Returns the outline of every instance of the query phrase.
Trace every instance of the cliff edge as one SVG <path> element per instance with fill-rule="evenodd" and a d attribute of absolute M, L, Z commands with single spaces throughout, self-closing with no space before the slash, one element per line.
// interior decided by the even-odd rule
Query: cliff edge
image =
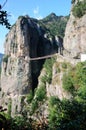
<path fill-rule="evenodd" d="M 81 53 L 86 53 L 86 43 L 85 45 L 86 41 L 86 2 L 85 0 L 81 0 L 77 1 L 78 0 L 72 0 L 72 6 L 70 14 L 70 17 L 66 27 L 65 35 L 64 40 L 64 47 L 69 53 L 72 57 L 77 57 L 79 58 Z"/>

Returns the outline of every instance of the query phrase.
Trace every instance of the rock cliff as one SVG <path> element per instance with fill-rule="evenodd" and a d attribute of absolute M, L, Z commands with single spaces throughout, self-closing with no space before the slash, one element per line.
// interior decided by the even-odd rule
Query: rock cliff
<path fill-rule="evenodd" d="M 4 46 L 5 50 L 5 53 L 2 64 L 1 83 L 1 91 L 0 96 L 4 98 L 1 101 L 1 103 L 5 104 L 5 105 L 10 103 L 9 100 L 10 97 L 12 100 L 12 113 L 16 113 L 15 112 L 16 107 L 20 109 L 17 109 L 20 110 L 21 109 L 20 100 L 18 100 L 21 96 L 22 95 L 28 94 L 31 89 L 34 91 L 34 90 L 37 86 L 38 81 L 38 77 L 40 73 L 44 60 L 38 60 L 31 61 L 30 58 L 34 58 L 48 55 L 53 54 L 59 51 L 62 53 L 63 45 L 63 41 L 60 37 L 50 34 L 49 30 L 37 20 L 29 17 L 30 16 L 20 16 L 17 21 L 12 27 L 9 33 L 7 34 Z M 6 99 L 6 101 L 4 97 L 8 97 Z"/>
<path fill-rule="evenodd" d="M 78 3 L 82 0 L 78 1 L 76 0 L 71 2 L 74 4 L 72 4 L 72 8 L 70 13 L 70 17 L 66 27 L 65 35 L 64 40 L 64 48 L 68 51 L 71 56 L 76 57 L 80 57 L 80 53 L 86 53 L 86 43 L 85 45 L 86 39 L 86 13 L 83 14 L 79 14 L 82 12 L 78 12 L 80 11 L 82 7 L 81 6 L 81 2 L 80 4 Z M 77 8 L 75 10 L 74 6 L 76 6 L 77 4 Z M 83 9 L 85 9 L 85 13 L 86 11 L 86 7 Z M 74 16 L 74 12 L 75 14 L 77 16 Z M 78 6 L 79 6 L 79 10 L 78 11 Z M 81 1 L 84 2 L 84 0 Z"/>
<path fill-rule="evenodd" d="M 38 21 L 34 19 L 32 19 L 27 16 L 23 17 L 19 17 L 19 18 L 16 23 L 12 28 L 8 34 L 7 33 L 6 40 L 4 45 L 5 51 L 5 55 L 3 59 L 2 68 L 1 81 L 2 91 L 4 91 L 6 93 L 11 93 L 13 92 L 15 94 L 24 94 L 29 92 L 29 90 L 33 84 L 36 85 L 38 75 L 39 75 L 40 70 L 43 63 L 43 60 L 37 61 L 30 61 L 29 59 L 31 58 L 43 56 L 51 54 L 58 52 L 58 45 L 59 39 L 58 39 L 51 35 L 46 32 L 46 29 L 43 28 L 37 23 Z"/>
<path fill-rule="evenodd" d="M 60 34 L 60 36 L 56 35 L 58 31 L 53 32 L 52 24 L 55 24 L 54 29 L 55 29 L 57 24 L 56 21 L 58 21 L 56 15 L 52 13 L 50 16 L 46 17 L 43 21 L 39 21 L 28 16 L 23 16 L 19 17 L 16 23 L 12 27 L 9 33 L 7 34 L 4 46 L 5 50 L 5 54 L 3 58 L 2 65 L 1 79 L 0 90 L 0 104 L 7 108 L 8 115 L 14 116 L 21 116 L 25 117 L 25 126 L 27 120 L 30 119 L 29 122 L 34 124 L 34 122 L 37 123 L 36 128 L 37 129 L 42 128 L 40 124 L 44 126 L 49 124 L 51 128 L 53 121 L 53 126 L 51 129 L 56 127 L 56 128 L 60 129 L 59 124 L 55 126 L 55 121 L 57 124 L 60 118 L 61 125 L 61 129 L 65 129 L 65 123 L 67 126 L 67 128 L 70 129 L 72 123 L 72 130 L 74 127 L 73 123 L 78 120 L 79 121 L 83 118 L 83 111 L 86 109 L 81 105 L 75 103 L 79 103 L 83 104 L 86 96 L 85 89 L 85 63 L 80 63 L 76 65 L 79 61 L 80 53 L 86 53 L 86 44 L 85 46 L 86 38 L 86 27 L 85 23 L 86 19 L 86 14 L 81 14 L 77 13 L 74 9 L 77 4 L 81 7 L 81 3 L 86 0 L 72 0 L 72 7 L 69 20 L 67 24 L 64 40 L 64 45 L 63 40 L 61 36 L 64 36 L 64 33 Z M 45 59 L 47 60 L 40 59 L 40 58 L 52 54 L 52 58 Z M 75 110 L 79 111 L 80 105 L 83 109 L 77 115 Z M 67 21 L 64 17 L 57 17 L 60 19 Z M 82 119 L 81 122 L 81 124 L 77 127 L 81 126 L 83 130 L 82 124 Z M 40 61 L 34 59 L 39 57 Z M 74 114 L 76 116 L 70 116 Z M 81 117 L 79 116 L 81 112 Z M 65 122 L 66 120 L 67 124 Z M 38 128 L 37 127 L 38 124 Z"/>
<path fill-rule="evenodd" d="M 32 104 L 37 102 L 38 98 L 36 95 L 39 94 L 42 89 L 43 89 L 46 94 L 47 97 L 56 96 L 60 99 L 62 100 L 64 98 L 70 99 L 73 96 L 69 93 L 64 91 L 62 87 L 62 81 L 64 73 L 64 71 L 68 71 L 68 67 L 67 69 L 62 68 L 62 64 L 64 66 L 65 61 L 69 64 L 75 65 L 78 61 L 73 59 L 61 57 L 56 56 L 56 60 L 54 64 L 52 64 L 52 58 L 49 62 L 43 69 L 43 65 L 45 61 L 46 60 L 40 59 L 42 60 L 32 60 L 30 59 L 48 55 L 58 53 L 65 56 L 69 55 L 70 56 L 79 58 L 80 57 L 80 53 L 85 53 L 86 51 L 86 44 L 85 46 L 86 38 L 86 27 L 85 23 L 86 19 L 86 14 L 84 14 L 78 17 L 75 16 L 73 10 L 74 12 L 74 8 L 78 3 L 80 1 L 74 0 L 72 2 L 72 7 L 69 20 L 68 23 L 67 22 L 68 18 L 69 17 L 58 17 L 53 13 L 44 19 L 42 20 L 38 20 L 31 18 L 28 16 L 20 16 L 17 21 L 12 27 L 9 33 L 7 34 L 4 46 L 5 50 L 5 54 L 3 58 L 2 65 L 1 79 L 0 92 L 0 96 L 1 98 L 0 103 L 9 108 L 10 105 L 10 111 L 12 116 L 14 116 L 16 112 L 20 114 L 23 108 L 22 104 L 24 103 L 27 105 L 26 99 L 26 95 L 32 90 L 33 93 L 35 89 L 38 85 L 37 91 L 32 102 Z M 62 37 L 64 36 L 64 32 L 66 24 L 67 23 L 67 25 L 65 33 L 64 42 L 63 41 Z M 40 83 L 43 85 L 40 88 Z M 63 28 L 63 21 L 65 25 Z M 44 69 L 47 68 L 45 73 Z M 60 27 L 61 26 L 58 31 L 58 26 Z M 47 89 L 42 88 L 44 86 Z M 45 102 L 44 105 L 48 105 Z M 40 100 L 39 98 L 39 104 L 40 102 L 41 98 Z M 64 52 L 63 54 L 63 50 L 64 48 Z M 61 21 L 61 24 L 57 24 L 60 23 Z M 83 3 L 84 0 L 82 0 Z M 39 76 L 39 81 L 38 79 Z"/>

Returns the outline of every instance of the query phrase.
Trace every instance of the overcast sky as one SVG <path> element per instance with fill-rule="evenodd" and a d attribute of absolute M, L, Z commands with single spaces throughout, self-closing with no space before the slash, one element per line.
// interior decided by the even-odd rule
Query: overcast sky
<path fill-rule="evenodd" d="M 8 14 L 12 15 L 11 16 L 10 18 L 9 16 L 10 23 L 13 24 L 14 24 L 17 19 L 20 15 L 24 15 L 28 14 L 31 17 L 38 18 L 36 19 L 41 19 L 45 17 L 51 13 L 53 12 L 58 16 L 62 15 L 64 16 L 69 15 L 71 6 L 71 0 L 8 0 L 6 4 L 3 9 L 6 10 L 7 10 Z M 3 49 L 5 36 L 7 34 L 9 30 L 4 27 L 0 25 L 0 53 L 4 53 L 4 47 Z M 0 4 L 3 4 L 5 0 L 0 0 Z"/>

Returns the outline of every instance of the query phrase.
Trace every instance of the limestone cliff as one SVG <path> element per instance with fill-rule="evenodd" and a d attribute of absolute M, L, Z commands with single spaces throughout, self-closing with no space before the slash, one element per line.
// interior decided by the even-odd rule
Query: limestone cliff
<path fill-rule="evenodd" d="M 52 29 L 49 30 L 48 25 L 44 26 L 43 21 L 39 21 L 35 19 L 31 18 L 27 16 L 19 17 L 17 21 L 13 26 L 8 34 L 7 34 L 4 46 L 5 48 L 5 53 L 2 64 L 1 80 L 0 93 L 0 104 L 1 104 L 7 107 L 8 113 L 12 116 L 19 115 L 19 114 L 29 118 L 36 121 L 40 121 L 44 124 L 44 119 L 46 121 L 49 116 L 49 101 L 51 97 L 54 97 L 55 99 L 59 99 L 58 106 L 56 106 L 56 100 L 52 100 L 52 102 L 55 101 L 52 107 L 53 110 L 53 114 L 57 114 L 56 113 L 57 109 L 60 114 L 60 115 L 65 116 L 65 114 L 60 112 L 61 110 L 65 112 L 66 113 L 65 109 L 58 109 L 59 103 L 64 99 L 72 100 L 74 96 L 74 101 L 78 96 L 79 84 L 77 84 L 79 80 L 77 76 L 76 75 L 78 71 L 76 73 L 75 71 L 76 67 L 75 65 L 81 60 L 75 58 L 79 58 L 80 53 L 85 53 L 86 49 L 86 44 L 85 46 L 86 38 L 86 27 L 85 23 L 86 19 L 86 14 L 80 17 L 75 17 L 72 11 L 75 5 L 77 5 L 78 1 L 79 0 L 72 0 L 72 2 L 73 2 L 71 11 L 70 18 L 67 24 L 64 40 L 64 47 L 63 44 L 63 39 L 59 36 L 52 34 Z M 56 54 L 51 57 L 53 58 L 49 58 L 46 60 L 32 60 L 36 58 L 44 56 L 51 54 Z M 52 14 L 52 18 L 54 22 L 57 18 L 55 14 Z M 58 117 L 58 116 L 55 115 L 55 118 L 51 118 L 57 121 Z M 49 16 L 48 19 L 44 19 L 45 22 L 51 18 Z M 65 18 L 61 17 L 62 21 Z M 76 108 L 74 106 L 73 110 Z M 50 21 L 48 21 L 49 25 Z M 63 54 L 63 50 L 64 48 L 64 52 Z M 65 83 L 62 81 L 66 81 Z M 54 29 L 56 26 L 55 24 Z M 57 34 L 57 32 L 54 33 Z M 81 76 L 80 79 L 82 79 Z M 54 106 L 55 109 L 53 109 Z M 59 54 L 60 51 L 60 56 Z M 75 106 L 76 104 L 73 105 Z M 74 114 L 75 116 L 75 111 Z"/>
<path fill-rule="evenodd" d="M 2 64 L 1 83 L 1 90 L 0 97 L 3 97 L 0 103 L 5 105 L 10 103 L 9 100 L 10 97 L 12 100 L 12 113 L 15 113 L 17 107 L 18 111 L 21 111 L 21 105 L 21 100 L 19 100 L 19 98 L 21 99 L 21 95 L 24 96 L 22 95 L 28 94 L 31 88 L 34 92 L 34 88 L 37 87 L 38 79 L 38 77 L 40 73 L 40 71 L 44 62 L 44 60 L 40 60 L 36 61 L 37 60 L 31 61 L 30 58 L 34 58 L 44 56 L 58 52 L 58 48 L 60 48 L 60 53 L 61 52 L 62 52 L 63 45 L 62 47 L 62 41 L 60 37 L 51 35 L 44 25 L 40 24 L 38 20 L 31 18 L 28 16 L 20 16 L 17 21 L 12 27 L 9 33 L 7 34 L 4 46 L 5 50 L 5 53 Z"/>
<path fill-rule="evenodd" d="M 75 57 L 77 57 L 75 56 L 80 57 L 80 53 L 86 53 L 86 43 L 85 45 L 86 41 L 86 8 L 83 9 L 85 9 L 85 13 L 81 14 L 80 13 L 82 12 L 79 12 L 81 7 L 81 3 L 79 4 L 78 4 L 81 0 L 80 1 L 74 0 L 76 1 L 71 1 L 73 2 L 72 7 L 70 14 L 70 17 L 68 22 L 67 25 L 65 33 L 64 42 L 64 47 L 71 56 Z M 77 10 L 74 10 L 74 7 L 75 6 L 77 5 Z M 77 17 L 73 15 L 75 14 L 74 13 L 76 13 L 77 13 Z M 78 5 L 80 6 L 79 11 L 78 9 Z M 82 0 L 82 2 L 86 2 L 83 0 Z M 73 14 L 73 10 L 74 12 Z"/>
<path fill-rule="evenodd" d="M 56 54 L 52 59 L 48 59 L 47 61 L 49 60 L 51 61 L 46 63 L 45 61 L 45 64 L 47 65 L 44 66 L 42 71 L 41 72 L 40 77 L 39 75 L 39 80 L 38 89 L 46 80 L 46 86 L 45 84 L 46 88 L 46 94 L 49 99 L 51 96 L 55 96 L 59 98 L 60 100 L 65 99 L 63 98 L 69 99 L 73 96 L 72 95 L 64 90 L 62 86 L 62 81 L 65 71 L 67 71 L 67 69 L 69 68 L 64 69 L 63 65 L 66 64 L 68 68 L 68 64 L 70 63 L 73 67 L 74 66 L 76 61 L 72 59 L 72 63 L 70 59 L 66 58 L 65 58 L 62 56 L 58 54 Z M 50 75 L 48 70 L 48 72 L 47 73 L 48 67 L 49 66 L 51 66 L 51 69 L 49 69 L 51 73 Z M 49 74 L 50 76 L 49 77 L 45 76 Z M 49 81 L 49 79 L 51 76 L 51 81 Z M 52 63 L 52 67 L 51 65 Z"/>
<path fill-rule="evenodd" d="M 8 93 L 14 93 L 14 95 L 17 94 L 24 94 L 29 92 L 29 90 L 32 86 L 32 84 L 35 88 L 37 84 L 37 78 L 41 69 L 43 62 L 43 60 L 37 61 L 30 61 L 29 59 L 31 58 L 43 56 L 51 54 L 58 52 L 58 48 L 60 47 L 60 52 L 61 50 L 62 45 L 62 41 L 60 37 L 50 35 L 48 30 L 46 28 L 42 27 L 42 24 L 41 27 L 39 23 L 36 19 L 32 19 L 27 16 L 23 17 L 19 17 L 19 18 L 16 23 L 12 26 L 12 28 L 8 34 L 7 34 L 4 46 L 5 50 L 5 55 L 3 59 L 2 67 L 1 82 L 1 87 L 3 92 Z"/>

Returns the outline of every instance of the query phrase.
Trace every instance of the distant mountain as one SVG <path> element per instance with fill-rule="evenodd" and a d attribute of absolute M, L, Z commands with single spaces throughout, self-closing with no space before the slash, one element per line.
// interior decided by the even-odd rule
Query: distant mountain
<path fill-rule="evenodd" d="M 4 55 L 5 54 L 0 53 L 0 64 L 1 66 L 2 59 Z"/>
<path fill-rule="evenodd" d="M 56 16 L 56 14 L 55 13 L 51 13 L 51 14 L 44 18 L 45 19 L 40 20 L 41 23 L 42 21 L 42 25 L 43 23 L 45 27 L 49 30 L 52 35 L 61 35 L 59 36 L 64 37 L 64 34 L 67 22 L 69 18 L 69 16 Z"/>

